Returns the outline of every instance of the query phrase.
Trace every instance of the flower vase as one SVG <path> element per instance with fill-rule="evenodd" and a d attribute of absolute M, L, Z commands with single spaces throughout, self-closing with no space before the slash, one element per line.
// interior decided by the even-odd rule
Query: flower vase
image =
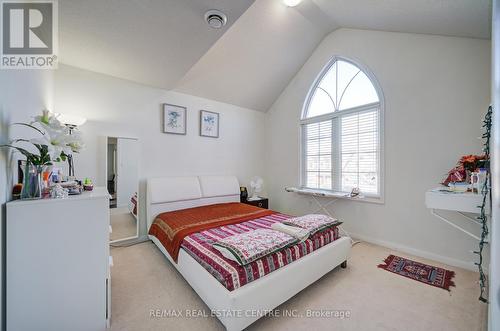
<path fill-rule="evenodd" d="M 42 173 L 43 167 L 31 164 L 30 162 L 26 162 L 23 179 L 23 186 L 21 194 L 21 199 L 40 199 L 42 196 Z"/>

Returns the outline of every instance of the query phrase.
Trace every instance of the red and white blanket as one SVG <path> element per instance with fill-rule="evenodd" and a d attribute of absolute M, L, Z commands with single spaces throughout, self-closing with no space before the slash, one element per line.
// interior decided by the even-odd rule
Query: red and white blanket
<path fill-rule="evenodd" d="M 185 237 L 180 246 L 196 260 L 220 282 L 224 286 L 230 291 L 236 289 L 260 278 L 330 243 L 339 238 L 338 228 L 334 226 L 326 229 L 313 235 L 303 242 L 299 242 L 263 257 L 243 266 L 226 258 L 216 249 L 212 245 L 216 242 L 224 238 L 240 233 L 252 231 L 258 229 L 269 229 L 273 223 L 282 222 L 290 218 L 290 216 L 278 213 L 244 222 L 210 229 L 191 234 Z"/>
<path fill-rule="evenodd" d="M 153 222 L 149 230 L 149 234 L 156 236 L 176 263 L 181 245 L 184 238 L 189 235 L 197 232 L 227 225 L 239 223 L 275 213 L 274 211 L 264 209 L 241 203 L 230 202 L 197 207 L 167 212 L 158 215 Z"/>
<path fill-rule="evenodd" d="M 325 229 L 332 226 L 337 226 L 343 223 L 339 221 L 326 215 L 320 214 L 308 214 L 308 215 L 297 217 L 291 218 L 283 222 L 284 224 L 301 228 L 306 230 L 312 235 Z"/>
<path fill-rule="evenodd" d="M 250 231 L 244 232 L 223 238 L 213 244 L 214 248 L 220 251 L 223 256 L 229 259 L 237 262 L 241 265 L 245 265 L 256 260 L 286 247 L 298 241 L 297 239 L 286 233 L 267 228 L 263 228 Z"/>

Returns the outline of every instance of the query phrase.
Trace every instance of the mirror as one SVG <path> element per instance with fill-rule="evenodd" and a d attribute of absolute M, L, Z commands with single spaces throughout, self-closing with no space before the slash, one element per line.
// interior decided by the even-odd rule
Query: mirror
<path fill-rule="evenodd" d="M 139 148 L 138 140 L 133 138 L 113 137 L 107 137 L 107 153 L 106 162 L 107 188 L 111 196 L 110 203 L 110 220 L 111 230 L 110 239 L 111 243 L 124 240 L 133 239 L 138 237 L 139 193 L 138 167 L 139 157 Z"/>

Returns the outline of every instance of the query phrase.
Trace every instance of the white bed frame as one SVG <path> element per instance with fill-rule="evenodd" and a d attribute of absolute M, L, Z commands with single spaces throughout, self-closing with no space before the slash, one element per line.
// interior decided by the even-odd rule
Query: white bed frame
<path fill-rule="evenodd" d="M 161 243 L 155 237 L 149 236 L 152 240 L 229 331 L 238 331 L 245 328 L 260 318 L 264 313 L 277 307 L 333 269 L 347 260 L 351 249 L 351 241 L 349 237 L 343 237 L 263 277 L 232 291 L 228 291 L 222 284 L 184 250 L 179 251 L 178 264 L 174 262 Z M 232 202 L 240 202 L 238 179 L 232 176 L 194 176 L 192 177 L 170 177 L 149 179 L 147 183 L 147 218 L 148 230 L 157 214 L 165 212 L 217 203 Z"/>

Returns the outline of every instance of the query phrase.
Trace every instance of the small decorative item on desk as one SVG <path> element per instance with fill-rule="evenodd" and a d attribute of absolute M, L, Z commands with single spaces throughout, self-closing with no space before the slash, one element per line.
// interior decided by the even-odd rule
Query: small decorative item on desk
<path fill-rule="evenodd" d="M 454 168 L 449 171 L 446 178 L 442 183 L 442 185 L 447 186 L 453 192 L 466 192 L 470 190 L 475 193 L 480 193 L 481 188 L 486 179 L 486 169 L 489 165 L 486 155 L 466 155 L 461 157 Z"/>
<path fill-rule="evenodd" d="M 350 192 L 349 197 L 353 197 L 351 198 L 358 197 L 360 194 L 360 189 L 356 187 L 354 187 L 353 189 L 352 187 L 351 194 Z"/>
<path fill-rule="evenodd" d="M 465 182 L 450 182 L 448 185 L 449 189 L 453 192 L 466 192 L 469 190 L 470 186 L 471 185 Z"/>
<path fill-rule="evenodd" d="M 42 114 L 35 117 L 33 121 L 29 123 L 14 123 L 14 125 L 23 126 L 34 130 L 38 137 L 33 139 L 28 139 L 22 138 L 13 140 L 8 144 L 0 145 L 0 147 L 6 147 L 18 152 L 23 155 L 26 159 L 23 171 L 23 188 L 21 194 L 21 199 L 39 199 L 42 197 L 43 189 L 42 173 L 55 162 L 65 161 L 71 153 L 78 153 L 81 149 L 83 144 L 79 135 L 70 135 L 69 129 L 60 122 L 55 115 L 50 113 L 48 110 L 44 110 Z"/>
<path fill-rule="evenodd" d="M 242 203 L 247 201 L 248 197 L 248 192 L 246 187 L 240 187 L 240 202 L 242 202 Z"/>
<path fill-rule="evenodd" d="M 251 197 L 247 199 L 250 201 L 254 200 L 258 200 L 261 198 L 257 195 L 262 191 L 263 181 L 263 179 L 257 176 L 251 180 L 250 185 L 253 191 L 253 193 Z"/>
<path fill-rule="evenodd" d="M 68 182 L 64 182 L 60 183 L 60 186 L 67 190 L 69 195 L 77 195 L 81 194 L 83 190 L 82 186 L 77 183 L 79 182 L 73 181 L 66 181 Z"/>
<path fill-rule="evenodd" d="M 63 188 L 60 184 L 56 184 L 50 188 L 50 197 L 54 199 L 59 199 L 68 198 L 69 194 L 69 193 L 68 189 Z"/>
<path fill-rule="evenodd" d="M 85 191 L 92 191 L 93 189 L 93 184 L 91 179 L 87 178 L 85 178 L 83 183 L 83 187 Z"/>
<path fill-rule="evenodd" d="M 52 171 L 51 166 L 48 166 L 42 173 L 42 198 L 50 198 L 50 178 Z"/>
<path fill-rule="evenodd" d="M 42 196 L 42 177 L 43 165 L 38 164 L 34 164 L 30 162 L 26 162 L 24 173 L 23 185 L 23 189 L 21 193 L 21 199 L 40 199 Z"/>
<path fill-rule="evenodd" d="M 487 179 L 487 169 L 483 168 L 479 168 L 474 172 L 471 173 L 470 183 L 473 192 L 476 193 L 480 194 L 483 187 Z"/>
<path fill-rule="evenodd" d="M 13 187 L 12 194 L 13 200 L 17 200 L 20 199 L 21 195 L 21 193 L 23 185 L 21 184 L 15 184 Z"/>

